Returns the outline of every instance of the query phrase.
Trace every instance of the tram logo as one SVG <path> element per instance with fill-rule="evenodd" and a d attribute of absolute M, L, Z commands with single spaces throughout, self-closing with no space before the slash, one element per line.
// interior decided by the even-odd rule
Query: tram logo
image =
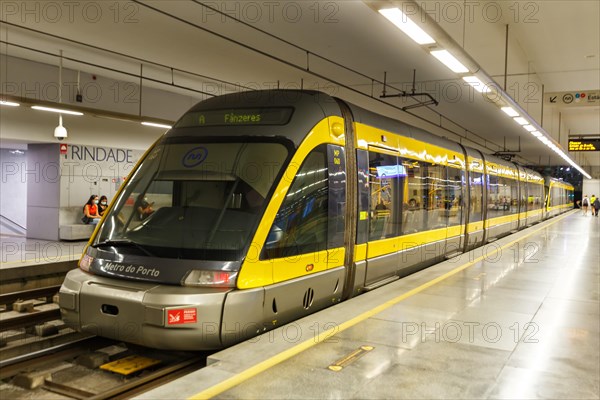
<path fill-rule="evenodd" d="M 182 158 L 182 165 L 187 168 L 192 168 L 197 166 L 201 164 L 207 157 L 209 151 L 204 147 L 201 146 L 190 149 Z"/>

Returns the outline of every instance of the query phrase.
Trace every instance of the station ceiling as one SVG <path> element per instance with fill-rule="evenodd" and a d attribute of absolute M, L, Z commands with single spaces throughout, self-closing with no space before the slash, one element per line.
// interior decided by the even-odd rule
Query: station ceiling
<path fill-rule="evenodd" d="M 231 91 L 273 87 L 319 89 L 364 107 L 431 130 L 440 135 L 486 151 L 515 153 L 519 162 L 534 165 L 561 165 L 564 161 L 500 111 L 499 107 L 465 85 L 460 76 L 448 69 L 429 54 L 426 47 L 418 45 L 374 10 L 383 7 L 398 6 L 420 22 L 425 29 L 429 27 L 457 46 L 503 89 L 565 149 L 568 136 L 600 136 L 600 101 L 590 102 L 574 96 L 600 92 L 600 3 L 596 0 L 514 1 L 422 1 L 414 2 L 344 1 L 177 1 L 67 2 L 3 2 L 0 52 L 12 56 L 56 65 L 58 52 L 63 49 L 65 67 L 138 83 L 141 72 L 143 85 L 202 98 Z M 401 110 L 427 98 L 382 98 L 385 77 L 387 95 L 413 91 L 420 93 L 427 92 L 440 103 Z M 569 155 L 582 166 L 600 166 L 600 152 Z M 567 104 L 562 97 L 573 94 L 574 100 Z"/>

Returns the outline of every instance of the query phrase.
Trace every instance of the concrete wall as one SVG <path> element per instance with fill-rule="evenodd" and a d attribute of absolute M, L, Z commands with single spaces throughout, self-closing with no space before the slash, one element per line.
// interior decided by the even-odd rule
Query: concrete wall
<path fill-rule="evenodd" d="M 591 179 L 593 180 L 584 179 L 583 184 L 583 188 L 582 195 L 588 195 L 589 199 L 592 195 L 596 195 L 596 197 L 600 196 L 600 179 Z"/>
<path fill-rule="evenodd" d="M 27 183 L 27 237 L 58 241 L 58 221 L 60 201 L 60 175 L 59 152 L 58 144 L 33 144 L 28 146 L 26 179 Z"/>
<path fill-rule="evenodd" d="M 60 184 L 60 207 L 82 207 L 91 195 L 95 194 L 99 196 L 106 195 L 110 201 L 114 196 L 119 187 L 142 155 L 142 151 L 129 149 L 73 145 L 68 145 L 66 154 L 60 156 L 61 175 Z M 67 223 L 65 220 L 60 223 Z"/>
<path fill-rule="evenodd" d="M 1 180 L 0 183 L 2 190 L 0 190 L 0 215 L 11 220 L 22 227 L 26 228 L 27 224 L 27 203 L 23 200 L 27 198 L 27 185 L 26 178 L 23 173 L 26 169 L 27 158 L 26 151 L 19 149 L 0 149 Z M 0 234 L 16 234 L 23 231 L 17 227 L 10 229 L 9 226 L 14 226 L 7 221 L 7 226 L 0 222 Z"/>
<path fill-rule="evenodd" d="M 78 145 L 67 145 L 66 154 L 61 154 L 60 143 L 32 144 L 27 147 L 27 164 L 18 176 L 24 176 L 27 188 L 26 218 L 28 230 L 27 237 L 36 239 L 59 240 L 59 225 L 80 223 L 83 207 L 91 195 L 105 195 L 111 200 L 122 183 L 144 152 L 138 150 Z M 18 201 L 24 202 L 21 197 Z"/>

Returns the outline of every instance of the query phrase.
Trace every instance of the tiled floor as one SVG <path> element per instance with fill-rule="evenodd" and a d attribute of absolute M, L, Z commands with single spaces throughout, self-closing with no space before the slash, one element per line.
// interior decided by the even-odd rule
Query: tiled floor
<path fill-rule="evenodd" d="M 490 257 L 358 324 L 217 396 L 226 399 L 287 399 L 302 398 L 335 399 L 350 398 L 365 399 L 598 399 L 600 395 L 600 328 L 599 317 L 600 219 L 582 216 L 579 212 L 559 221 Z M 337 373 L 327 367 L 364 345 L 375 347 Z"/>

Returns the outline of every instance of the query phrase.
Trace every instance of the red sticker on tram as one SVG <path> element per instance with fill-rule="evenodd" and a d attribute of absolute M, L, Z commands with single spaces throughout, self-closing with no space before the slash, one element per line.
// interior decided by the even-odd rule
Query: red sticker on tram
<path fill-rule="evenodd" d="M 197 309 L 193 308 L 186 308 L 184 309 L 178 309 L 168 310 L 167 314 L 168 322 L 167 320 L 168 325 L 184 324 L 189 323 L 197 323 Z"/>

